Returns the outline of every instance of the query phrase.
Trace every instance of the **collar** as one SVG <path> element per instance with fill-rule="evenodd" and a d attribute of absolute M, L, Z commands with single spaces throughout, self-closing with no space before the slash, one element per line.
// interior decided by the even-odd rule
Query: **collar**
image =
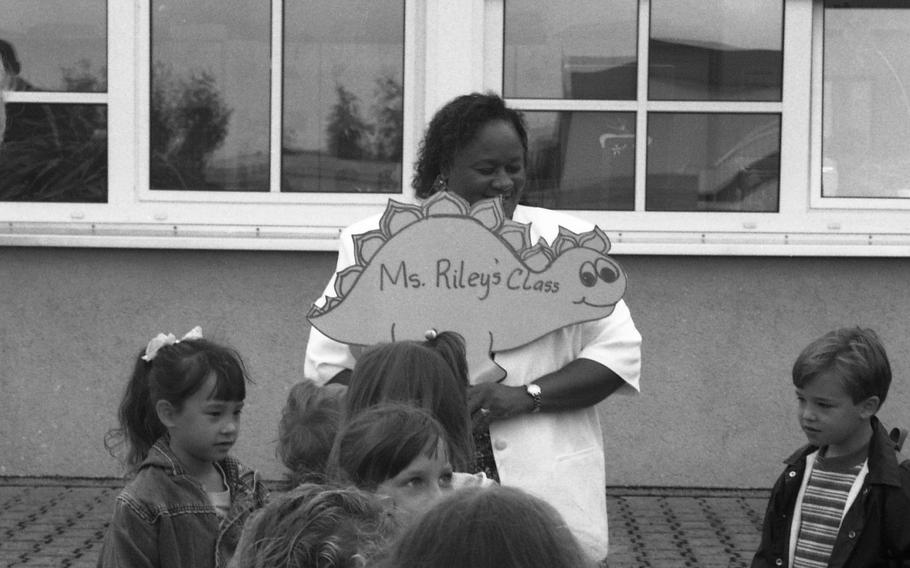
<path fill-rule="evenodd" d="M 157 440 L 150 450 L 146 458 L 139 467 L 137 471 L 147 468 L 154 467 L 160 468 L 166 471 L 169 475 L 174 476 L 186 475 L 186 469 L 170 448 L 167 437 L 163 436 Z M 240 462 L 229 456 L 218 462 L 229 484 L 240 478 L 242 472 Z"/>
<path fill-rule="evenodd" d="M 888 435 L 886 429 L 874 415 L 871 419 L 873 435 L 870 441 L 868 461 L 869 469 L 867 480 L 870 484 L 876 484 L 900 487 L 900 477 L 895 445 Z M 805 462 L 806 456 L 818 450 L 817 446 L 805 445 L 785 459 L 784 463 L 790 466 L 795 466 Z"/>

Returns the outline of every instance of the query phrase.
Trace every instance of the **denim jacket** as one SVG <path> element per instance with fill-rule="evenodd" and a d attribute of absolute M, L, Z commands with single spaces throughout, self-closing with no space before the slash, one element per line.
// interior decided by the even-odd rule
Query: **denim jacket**
<path fill-rule="evenodd" d="M 226 566 L 234 552 L 245 521 L 251 512 L 263 505 L 269 493 L 256 474 L 231 457 L 219 462 L 231 493 L 231 505 L 227 517 L 220 518 L 201 485 L 186 473 L 164 438 L 157 441 L 133 478 L 117 496 L 112 520 L 106 534 L 97 566 L 105 568 L 124 567 L 198 568 Z"/>
<path fill-rule="evenodd" d="M 844 517 L 827 566 L 833 568 L 910 567 L 910 468 L 899 465 L 895 445 L 877 418 L 873 417 L 872 422 L 874 434 L 869 449 L 868 463 L 869 471 L 864 481 L 859 495 Z M 790 531 L 796 501 L 806 467 L 806 457 L 819 448 L 808 445 L 785 460 L 787 467 L 773 488 L 765 517 L 760 546 L 752 562 L 752 568 L 788 567 Z"/>

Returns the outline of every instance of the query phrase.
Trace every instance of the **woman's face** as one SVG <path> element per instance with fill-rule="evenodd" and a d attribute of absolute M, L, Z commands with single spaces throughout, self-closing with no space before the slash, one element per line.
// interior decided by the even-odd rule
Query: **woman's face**
<path fill-rule="evenodd" d="M 525 154 L 520 138 L 512 125 L 504 120 L 496 120 L 488 123 L 479 130 L 473 141 L 454 155 L 450 171 L 443 173 L 447 178 L 448 189 L 462 197 L 472 204 L 482 199 L 501 196 L 505 214 L 511 218 L 523 190 L 526 181 Z"/>
<path fill-rule="evenodd" d="M 401 524 L 405 525 L 429 508 L 452 490 L 453 472 L 449 462 L 445 443 L 440 439 L 435 452 L 424 451 L 394 477 L 385 481 L 377 487 L 376 493 L 391 498 L 395 506 L 396 516 Z"/>

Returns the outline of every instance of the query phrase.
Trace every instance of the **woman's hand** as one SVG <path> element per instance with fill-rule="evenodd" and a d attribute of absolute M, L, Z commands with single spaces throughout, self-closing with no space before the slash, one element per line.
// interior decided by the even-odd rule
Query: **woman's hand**
<path fill-rule="evenodd" d="M 524 386 L 512 387 L 502 385 L 498 383 L 483 383 L 469 387 L 468 392 L 468 406 L 475 428 L 492 422 L 496 420 L 502 420 L 510 417 L 529 412 L 533 409 L 534 404 L 533 400 L 527 393 Z"/>

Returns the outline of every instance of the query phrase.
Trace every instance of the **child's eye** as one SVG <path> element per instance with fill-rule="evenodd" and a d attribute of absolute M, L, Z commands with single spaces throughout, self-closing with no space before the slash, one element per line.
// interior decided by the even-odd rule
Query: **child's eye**
<path fill-rule="evenodd" d="M 407 486 L 414 488 L 421 487 L 423 484 L 423 479 L 419 477 L 415 477 L 410 479 L 407 481 Z"/>

